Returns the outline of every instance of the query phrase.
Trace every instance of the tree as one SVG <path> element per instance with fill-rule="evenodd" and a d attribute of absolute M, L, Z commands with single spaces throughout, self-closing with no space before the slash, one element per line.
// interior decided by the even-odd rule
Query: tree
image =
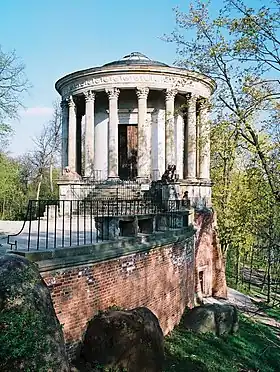
<path fill-rule="evenodd" d="M 23 93 L 27 91 L 29 84 L 25 75 L 25 67 L 23 63 L 19 61 L 19 60 L 14 50 L 12 53 L 4 53 L 0 45 L 0 124 L 4 124 L 4 120 L 7 118 L 16 118 L 19 108 L 22 104 L 22 97 Z"/>
<path fill-rule="evenodd" d="M 49 185 L 50 195 L 54 197 L 54 192 L 53 175 L 54 167 L 58 165 L 60 152 L 61 134 L 61 119 L 60 108 L 58 102 L 54 102 L 54 108 L 53 117 L 43 128 L 39 136 L 34 139 L 35 147 L 34 151 L 25 155 L 23 159 L 23 168 L 22 174 L 25 179 L 25 184 L 29 182 L 30 183 L 36 184 L 36 199 L 37 201 L 40 197 L 42 182 L 48 180 Z"/>
<path fill-rule="evenodd" d="M 9 158 L 7 155 L 0 153 L 0 213 L 1 219 L 15 219 L 22 218 L 22 215 L 26 201 L 21 185 L 20 178 L 20 167 L 18 163 L 14 160 Z"/>
<path fill-rule="evenodd" d="M 238 13 L 239 17 L 229 17 L 228 29 L 235 37 L 234 45 L 235 55 L 240 61 L 253 63 L 258 66 L 262 66 L 263 71 L 269 76 L 268 73 L 276 73 L 280 72 L 280 57 L 278 52 L 280 45 L 279 31 L 280 23 L 280 8 L 279 10 L 280 0 L 271 0 L 270 2 L 271 6 L 263 6 L 259 9 L 255 9 L 246 5 L 242 0 L 228 0 L 226 9 L 229 16 L 233 12 Z M 272 80 L 274 81 L 279 85 L 279 80 Z"/>
<path fill-rule="evenodd" d="M 254 267 L 266 271 L 267 296 L 269 301 L 271 283 L 279 271 L 279 251 L 280 225 L 279 221 L 280 211 L 280 131 L 279 74 L 280 68 L 278 51 L 279 47 L 279 0 L 271 0 L 275 7 L 264 7 L 252 9 L 240 0 L 224 0 L 224 5 L 216 17 L 210 2 L 199 1 L 191 5 L 187 13 L 175 10 L 177 29 L 169 36 L 165 36 L 165 40 L 176 43 L 178 54 L 177 65 L 196 70 L 213 78 L 218 85 L 213 97 L 213 114 L 211 126 L 212 144 L 211 177 L 213 181 L 213 203 L 217 213 L 220 239 L 227 264 L 228 273 L 234 278 L 235 286 L 239 284 L 240 271 L 251 266 L 251 278 Z M 189 35 L 194 35 L 190 41 Z"/>
<path fill-rule="evenodd" d="M 188 14 L 176 10 L 176 19 L 179 30 L 174 31 L 171 36 L 164 38 L 170 42 L 176 42 L 179 56 L 177 64 L 181 66 L 197 70 L 213 78 L 217 83 L 217 89 L 214 97 L 216 118 L 222 112 L 234 126 L 235 132 L 245 140 L 248 151 L 257 156 L 275 199 L 280 202 L 280 191 L 279 179 L 275 177 L 271 166 L 270 157 L 260 135 L 266 122 L 261 119 L 275 108 L 275 101 L 279 96 L 273 84 L 277 79 L 266 79 L 263 61 L 256 58 L 254 64 L 246 63 L 244 57 L 246 53 L 240 32 L 245 32 L 247 26 L 249 35 L 252 30 L 251 24 L 256 25 L 252 22 L 248 24 L 247 14 L 241 13 L 239 18 L 231 18 L 228 14 L 228 7 L 221 9 L 219 17 L 213 19 L 210 15 L 209 4 L 199 0 L 195 5 L 191 5 Z M 264 25 L 276 31 L 275 17 L 266 16 Z M 195 31 L 195 37 L 188 42 L 184 36 L 184 31 Z M 229 1 L 230 5 L 235 1 Z M 262 39 L 266 37 L 265 32 Z M 260 9 L 259 14 L 263 15 Z"/>

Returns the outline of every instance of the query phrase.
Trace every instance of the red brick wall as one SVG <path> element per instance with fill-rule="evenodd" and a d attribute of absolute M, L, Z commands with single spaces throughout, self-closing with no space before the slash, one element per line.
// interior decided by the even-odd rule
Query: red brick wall
<path fill-rule="evenodd" d="M 195 213 L 195 227 L 197 230 L 196 235 L 195 252 L 195 280 L 196 284 L 195 289 L 198 296 L 200 299 L 204 296 L 213 296 L 225 298 L 227 297 L 227 287 L 226 282 L 225 267 L 223 258 L 217 234 L 215 220 L 215 215 L 213 211 L 208 210 Z M 204 284 L 203 293 L 200 285 L 199 274 L 201 270 L 203 273 L 203 280 Z"/>
<path fill-rule="evenodd" d="M 192 307 L 194 298 L 194 268 L 192 255 L 188 254 L 183 242 L 160 247 L 145 252 L 138 253 L 90 265 L 75 267 L 42 273 L 43 278 L 51 291 L 54 305 L 59 321 L 63 326 L 66 342 L 69 346 L 77 344 L 86 329 L 87 322 L 95 315 L 98 310 L 102 310 L 114 305 L 124 308 L 133 308 L 139 306 L 146 306 L 153 311 L 159 319 L 163 331 L 166 335 L 179 321 L 186 306 Z"/>

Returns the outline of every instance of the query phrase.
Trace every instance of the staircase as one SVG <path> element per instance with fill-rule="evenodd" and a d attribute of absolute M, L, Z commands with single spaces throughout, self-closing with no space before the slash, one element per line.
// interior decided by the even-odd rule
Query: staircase
<path fill-rule="evenodd" d="M 75 214 L 81 215 L 85 214 L 93 216 L 126 216 L 151 214 L 156 213 L 157 208 L 151 198 L 144 194 L 145 192 L 141 191 L 141 187 L 139 184 L 127 185 L 114 185 L 103 184 L 99 185 L 96 185 L 95 188 L 91 189 L 87 196 L 79 202 L 79 208 L 75 210 Z"/>
<path fill-rule="evenodd" d="M 88 201 L 93 200 L 105 200 L 109 199 L 128 200 L 136 200 L 142 198 L 142 194 L 140 185 L 136 184 L 130 185 L 109 185 L 105 184 L 103 185 L 96 185 L 94 189 L 91 190 L 84 200 Z"/>

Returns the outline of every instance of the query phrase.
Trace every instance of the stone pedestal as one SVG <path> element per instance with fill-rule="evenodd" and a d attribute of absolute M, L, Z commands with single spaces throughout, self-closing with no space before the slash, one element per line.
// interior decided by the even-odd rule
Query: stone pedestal
<path fill-rule="evenodd" d="M 116 240 L 120 236 L 119 219 L 120 218 L 114 217 L 96 217 L 94 218 L 95 222 L 95 225 L 96 229 L 97 239 L 104 240 Z"/>
<path fill-rule="evenodd" d="M 199 207 L 200 209 L 204 207 L 208 208 L 212 206 L 211 199 L 211 189 L 212 185 L 211 181 L 207 180 L 209 181 L 199 179 L 195 180 L 190 180 L 186 179 L 188 180 L 182 180 L 180 181 L 180 185 L 181 195 L 185 195 L 183 194 L 187 192 L 188 198 L 190 202 L 190 206 L 195 208 Z"/>
<path fill-rule="evenodd" d="M 59 188 L 59 215 L 69 216 L 71 214 L 77 209 L 77 204 L 79 200 L 82 200 L 87 197 L 87 196 L 92 189 L 92 187 L 89 188 L 89 185 L 82 180 L 77 178 L 78 179 L 68 179 L 65 177 L 60 179 L 57 183 Z"/>
<path fill-rule="evenodd" d="M 165 214 L 160 214 L 156 216 L 156 231 L 165 231 L 169 230 L 169 216 Z"/>
<path fill-rule="evenodd" d="M 170 182 L 172 183 L 164 184 L 162 186 L 162 197 L 164 208 L 168 211 L 177 210 L 178 208 L 178 203 L 180 199 L 180 193 L 181 195 L 180 188 L 180 183 L 178 182 Z"/>

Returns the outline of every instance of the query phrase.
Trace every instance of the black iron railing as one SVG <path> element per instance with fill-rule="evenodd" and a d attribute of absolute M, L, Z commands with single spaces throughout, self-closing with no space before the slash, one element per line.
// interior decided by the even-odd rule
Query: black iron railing
<path fill-rule="evenodd" d="M 92 244 L 100 241 L 117 238 L 123 236 L 137 236 L 138 232 L 150 231 L 152 229 L 163 230 L 181 227 L 187 224 L 186 217 L 188 214 L 188 207 L 185 200 L 161 200 L 157 202 L 155 198 L 147 197 L 139 199 L 126 199 L 118 198 L 96 199 L 72 200 L 30 200 L 28 206 L 25 220 L 21 230 L 16 234 L 8 236 L 8 242 L 11 246 L 11 249 L 36 250 L 44 250 Z"/>

